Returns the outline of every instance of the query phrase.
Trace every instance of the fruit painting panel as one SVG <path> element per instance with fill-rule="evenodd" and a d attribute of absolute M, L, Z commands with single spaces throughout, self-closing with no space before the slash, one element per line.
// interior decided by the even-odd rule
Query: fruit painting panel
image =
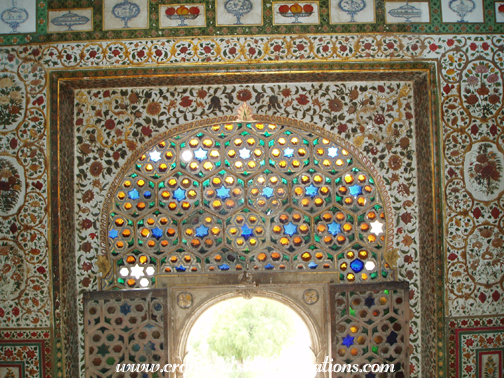
<path fill-rule="evenodd" d="M 496 2 L 495 5 L 495 11 L 496 23 L 504 23 L 504 2 Z"/>
<path fill-rule="evenodd" d="M 216 0 L 216 22 L 217 26 L 238 26 L 238 27 L 250 25 L 263 25 L 263 16 L 262 11 L 263 5 L 262 0 Z"/>
<path fill-rule="evenodd" d="M 332 24 L 349 23 L 372 23 L 376 22 L 375 15 L 375 0 L 330 0 L 330 21 Z"/>
<path fill-rule="evenodd" d="M 206 27 L 205 4 L 187 4 L 187 6 L 180 4 L 168 4 L 166 5 L 159 5 L 160 23 L 160 28 L 171 28 L 178 27 L 176 28 L 191 27 Z"/>
<path fill-rule="evenodd" d="M 147 29 L 149 27 L 148 20 L 148 0 L 104 0 L 103 9 L 103 30 L 143 29 Z"/>
<path fill-rule="evenodd" d="M 441 2 L 442 22 L 445 23 L 484 23 L 484 15 L 483 0 L 446 0 Z"/>
<path fill-rule="evenodd" d="M 299 24 L 308 25 L 319 24 L 320 20 L 319 4 L 315 1 L 303 2 L 290 2 L 273 2 L 273 25 L 292 24 Z"/>

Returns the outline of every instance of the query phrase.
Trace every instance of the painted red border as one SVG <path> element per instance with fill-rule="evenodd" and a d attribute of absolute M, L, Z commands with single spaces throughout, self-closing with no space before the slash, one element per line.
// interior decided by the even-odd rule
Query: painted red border
<path fill-rule="evenodd" d="M 492 351 L 483 351 L 479 353 L 477 377 L 483 377 L 481 369 L 482 369 L 482 357 L 485 355 L 491 355 L 495 354 L 500 355 L 499 362 L 498 373 L 502 378 L 503 370 L 503 362 L 504 354 L 503 350 L 496 350 Z"/>
<path fill-rule="evenodd" d="M 2 340 L 0 340 L 0 346 L 4 344 L 15 344 L 20 345 L 37 344 L 40 349 L 39 356 L 40 356 L 39 365 L 40 378 L 51 378 L 52 368 L 51 370 L 52 365 L 50 361 L 51 359 L 51 354 L 50 339 L 17 339 L 5 338 Z M 15 332 L 6 332 L 11 336 L 17 333 Z"/>
<path fill-rule="evenodd" d="M 459 328 L 455 330 L 455 348 L 456 346 L 455 359 L 456 377 L 460 377 L 459 362 L 460 347 L 459 342 L 459 333 L 475 332 L 494 331 L 504 331 L 504 327 L 485 327 L 481 328 Z"/>

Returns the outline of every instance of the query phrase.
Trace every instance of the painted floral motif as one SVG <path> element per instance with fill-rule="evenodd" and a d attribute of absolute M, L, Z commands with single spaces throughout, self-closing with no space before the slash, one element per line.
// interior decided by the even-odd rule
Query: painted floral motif
<path fill-rule="evenodd" d="M 25 268 L 23 254 L 15 244 L 10 242 L 2 241 L 0 244 L 0 302 L 14 299 L 18 297 L 24 286 L 25 278 Z"/>
<path fill-rule="evenodd" d="M 496 361 L 494 361 L 494 356 L 489 356 L 485 361 L 483 367 L 482 366 L 483 372 L 483 377 L 486 378 L 498 378 L 499 371 L 497 365 Z"/>
<path fill-rule="evenodd" d="M 502 278 L 504 267 L 504 235 L 496 228 L 488 226 L 484 226 L 477 229 L 468 239 L 467 261 L 469 274 L 475 278 L 478 283 L 488 284 L 498 282 Z"/>
<path fill-rule="evenodd" d="M 11 130 L 16 126 L 23 117 L 24 109 L 23 105 L 25 96 L 24 91 L 14 75 L 7 74 L 0 76 L 0 131 Z"/>
<path fill-rule="evenodd" d="M 469 159 L 469 163 L 467 166 L 467 171 L 472 188 L 486 197 L 490 197 L 495 198 L 496 196 L 502 188 L 502 173 L 503 169 L 502 154 L 495 149 L 495 145 L 491 143 L 480 143 L 472 153 Z"/>
<path fill-rule="evenodd" d="M 496 110 L 501 107 L 502 87 L 502 82 L 498 71 L 491 62 L 484 61 L 474 61 L 468 67 L 463 74 L 465 80 L 463 81 L 464 91 L 462 95 L 465 105 L 472 115 L 483 119 L 486 119 L 494 114 Z"/>
<path fill-rule="evenodd" d="M 14 162 L 14 158 L 0 157 L 0 212 L 6 215 L 14 213 L 20 205 L 22 201 L 22 197 L 24 194 L 24 177 L 21 176 L 22 171 L 18 164 Z"/>

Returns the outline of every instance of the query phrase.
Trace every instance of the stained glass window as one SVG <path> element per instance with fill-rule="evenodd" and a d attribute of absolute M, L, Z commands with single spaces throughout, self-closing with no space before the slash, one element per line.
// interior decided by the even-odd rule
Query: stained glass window
<path fill-rule="evenodd" d="M 285 271 L 338 272 L 341 283 L 366 283 L 390 280 L 392 271 L 383 256 L 386 244 L 386 214 L 376 181 L 366 166 L 338 138 L 277 124 L 254 122 L 234 122 L 217 124 L 188 131 L 155 141 L 120 172 L 121 177 L 111 189 L 107 228 L 102 236 L 107 239 L 106 248 L 112 263 L 111 273 L 103 280 L 103 288 L 151 288 L 159 275 L 202 273 L 221 274 L 249 271 Z"/>

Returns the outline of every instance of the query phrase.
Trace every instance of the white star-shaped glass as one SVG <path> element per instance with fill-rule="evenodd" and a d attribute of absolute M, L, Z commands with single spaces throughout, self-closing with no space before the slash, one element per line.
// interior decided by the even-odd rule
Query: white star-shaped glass
<path fill-rule="evenodd" d="M 371 228 L 370 232 L 376 235 L 377 236 L 381 233 L 383 233 L 383 224 L 377 221 L 373 221 L 375 222 L 371 222 Z"/>
<path fill-rule="evenodd" d="M 239 150 L 239 154 L 241 159 L 249 159 L 250 157 L 250 150 L 246 148 L 242 148 L 244 149 Z"/>
<path fill-rule="evenodd" d="M 160 160 L 161 158 L 161 153 L 159 151 L 155 150 L 149 153 L 151 161 L 156 162 Z"/>
<path fill-rule="evenodd" d="M 332 158 L 335 158 L 338 154 L 338 148 L 334 147 L 330 147 L 328 150 L 328 156 Z"/>
<path fill-rule="evenodd" d="M 288 147 L 284 149 L 284 157 L 292 157 L 294 152 L 294 149 L 293 149 L 289 147 Z"/>
<path fill-rule="evenodd" d="M 130 273 L 130 275 L 138 279 L 141 277 L 145 276 L 144 271 L 144 267 L 142 267 L 137 264 L 135 266 L 131 268 Z"/>
<path fill-rule="evenodd" d="M 200 147 L 199 149 L 194 151 L 194 155 L 197 160 L 201 161 L 208 158 L 207 157 L 208 152 Z"/>

